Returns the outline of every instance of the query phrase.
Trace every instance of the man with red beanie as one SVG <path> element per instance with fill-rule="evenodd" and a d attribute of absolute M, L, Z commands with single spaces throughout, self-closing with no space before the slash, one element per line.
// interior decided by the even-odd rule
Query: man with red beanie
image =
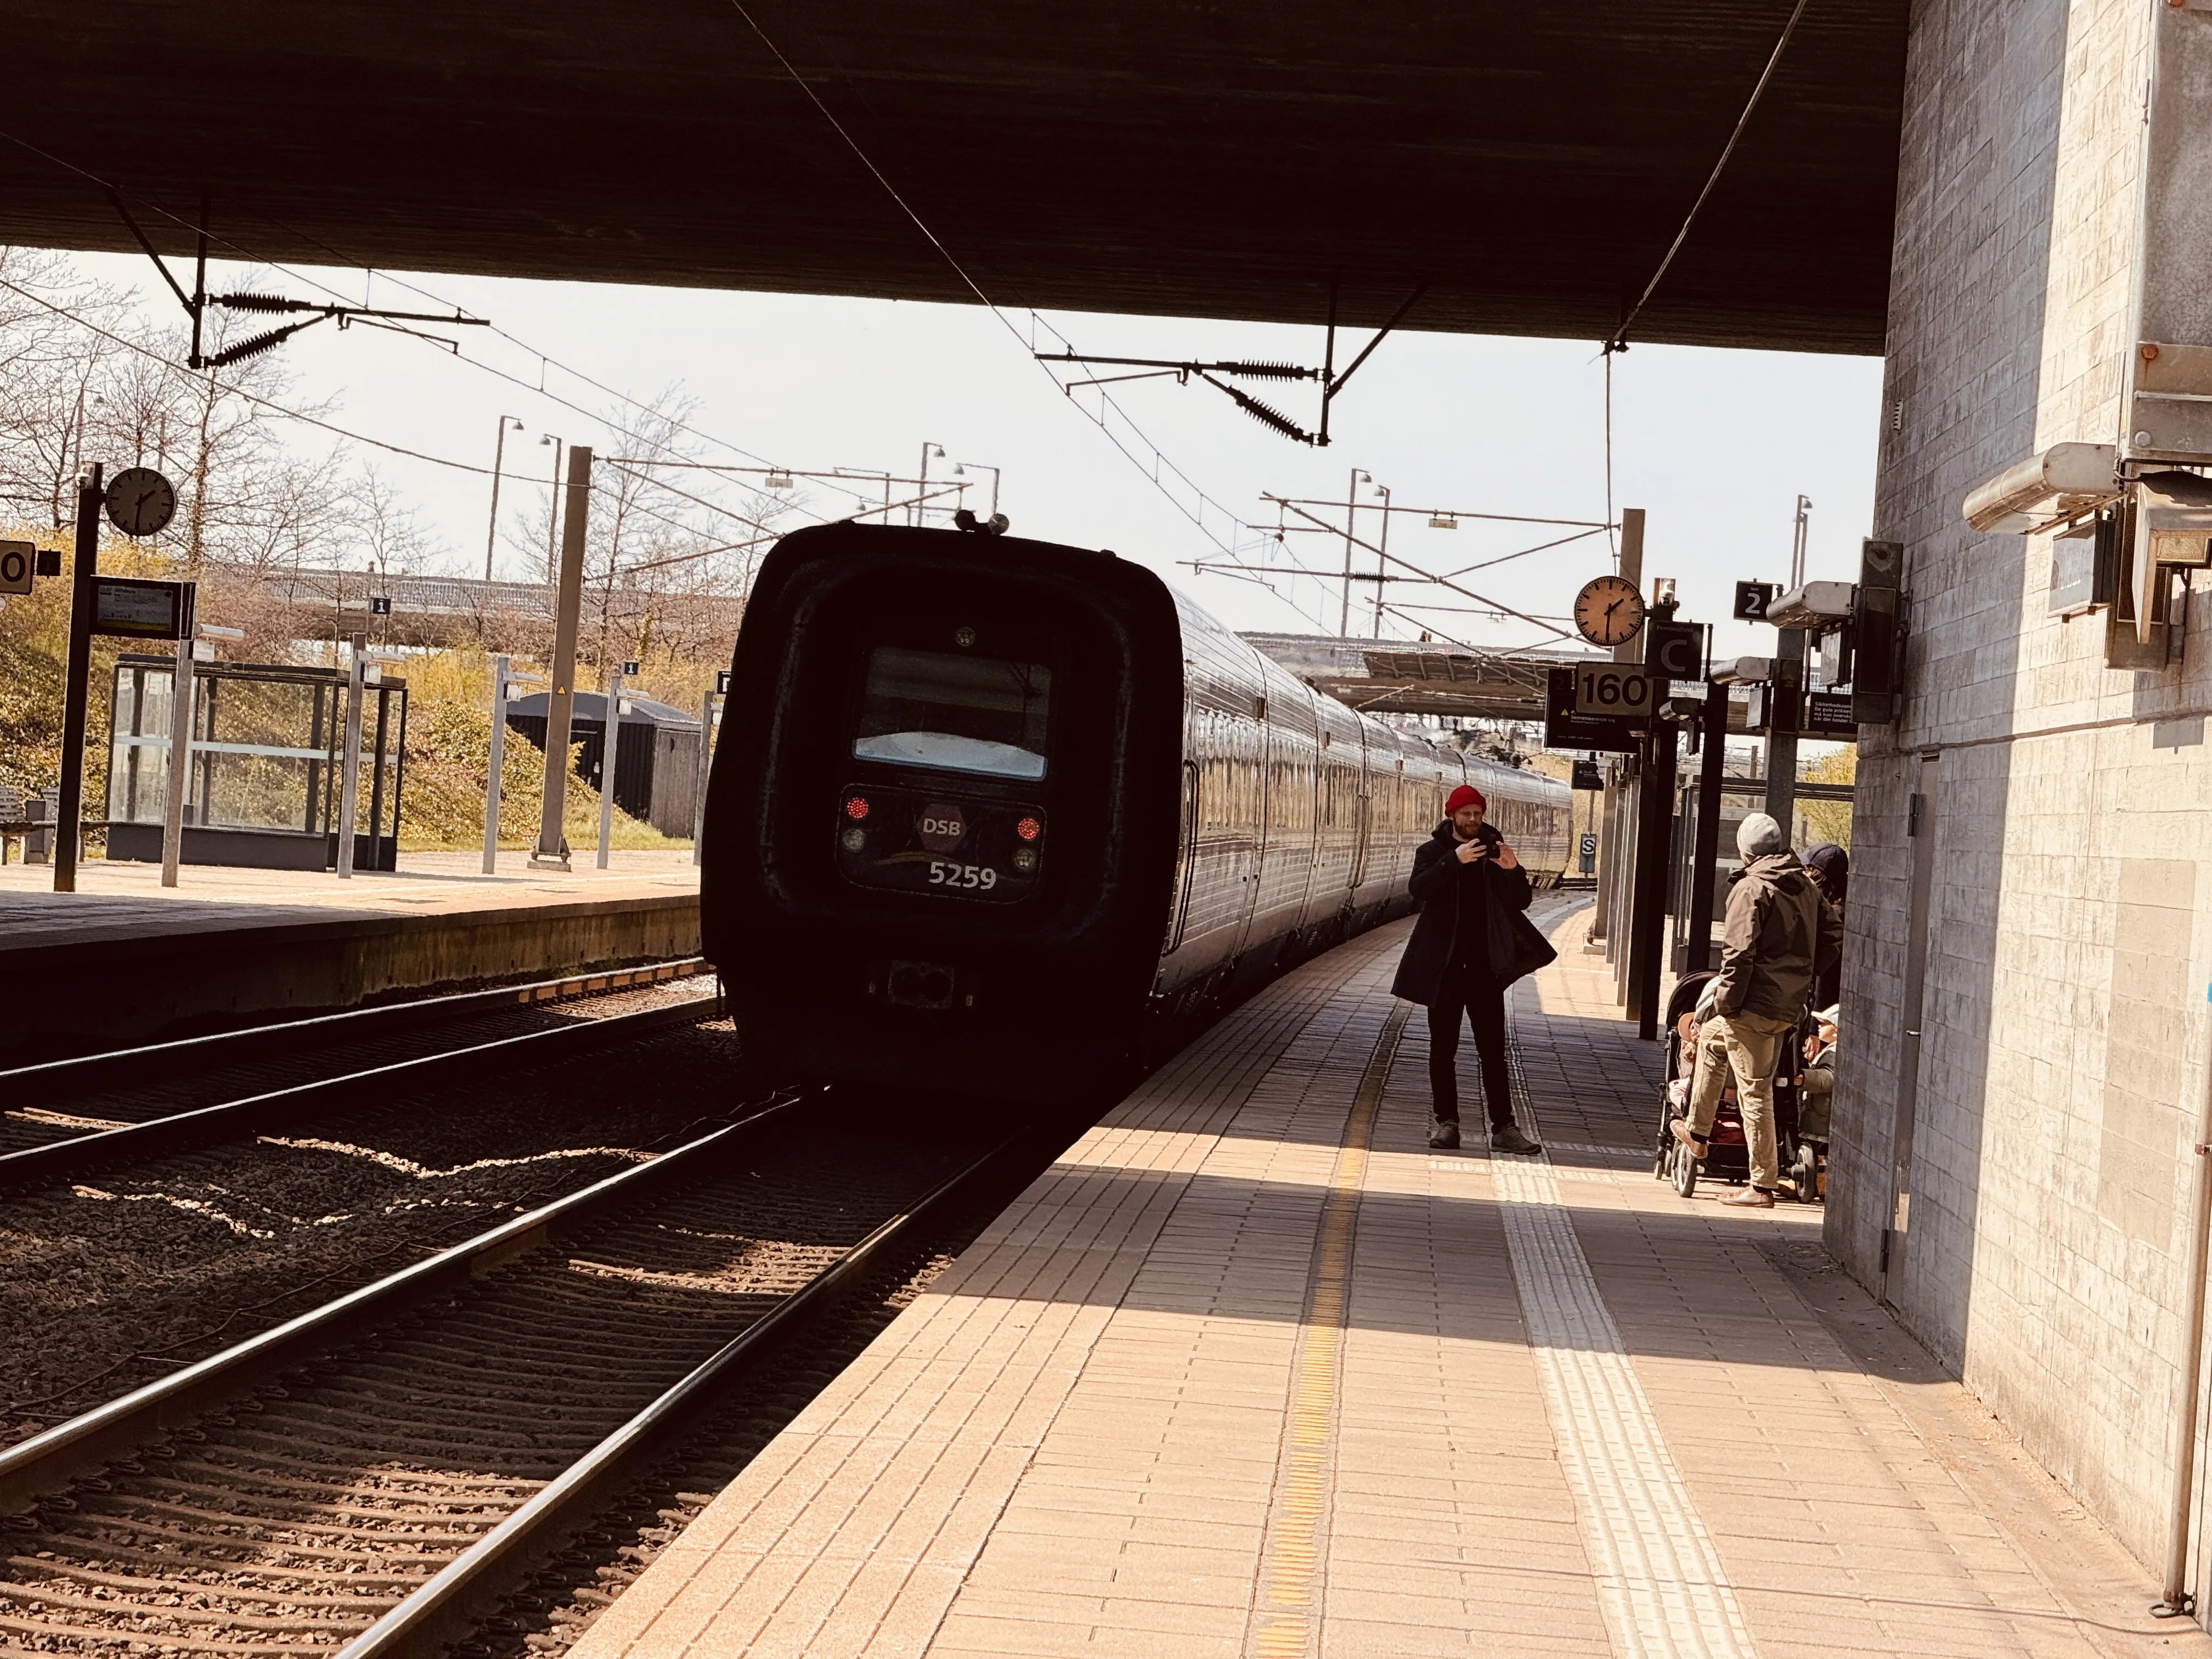
<path fill-rule="evenodd" d="M 1472 1026 L 1480 1061 L 1492 1152 L 1537 1154 L 1542 1147 L 1517 1127 L 1511 1102 L 1504 1004 L 1505 989 L 1513 981 L 1556 956 L 1524 916 L 1533 894 L 1528 878 L 1498 830 L 1485 823 L 1486 798 L 1464 784 L 1449 793 L 1444 819 L 1415 854 L 1408 890 L 1422 907 L 1394 981 L 1394 994 L 1428 1006 L 1431 1039 L 1430 1067 L 1434 1109 L 1430 1146 L 1446 1150 L 1460 1146 L 1456 1061 L 1462 1016 Z"/>

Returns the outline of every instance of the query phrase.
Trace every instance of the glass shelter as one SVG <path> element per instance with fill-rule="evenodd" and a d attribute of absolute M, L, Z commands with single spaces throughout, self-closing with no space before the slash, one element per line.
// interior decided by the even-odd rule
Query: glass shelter
<path fill-rule="evenodd" d="M 181 859 L 186 863 L 312 870 L 335 868 L 345 722 L 346 673 L 342 670 L 273 665 L 196 664 Z M 160 861 L 169 758 L 174 661 L 167 657 L 125 655 L 116 665 L 110 716 L 106 824 L 110 860 Z M 385 677 L 364 687 L 355 860 L 357 870 L 395 869 L 407 697 L 404 680 Z"/>

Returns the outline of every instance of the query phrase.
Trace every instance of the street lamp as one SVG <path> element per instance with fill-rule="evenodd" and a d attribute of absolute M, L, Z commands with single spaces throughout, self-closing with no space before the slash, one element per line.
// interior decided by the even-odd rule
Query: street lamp
<path fill-rule="evenodd" d="M 917 496 L 910 522 L 918 525 L 926 522 L 927 468 L 932 455 L 942 459 L 946 453 L 940 445 L 925 441 L 922 447 L 918 474 Z"/>
<path fill-rule="evenodd" d="M 998 514 L 1000 501 L 1000 468 L 978 463 L 963 463 L 956 461 L 951 470 L 953 477 L 964 477 L 966 466 L 974 465 L 979 470 L 991 471 L 993 477 L 990 513 L 988 516 L 994 517 Z"/>
<path fill-rule="evenodd" d="M 490 526 L 488 534 L 484 580 L 488 582 L 493 579 L 499 495 L 503 457 L 504 439 L 510 424 L 519 432 L 524 429 L 523 423 L 517 418 L 502 415 L 499 418 L 490 500 Z"/>
<path fill-rule="evenodd" d="M 1348 637 L 1350 596 L 1352 589 L 1354 538 L 1354 515 L 1357 500 L 1357 488 L 1360 483 L 1372 483 L 1371 475 L 1353 467 L 1347 487 L 1346 520 L 1345 530 L 1345 557 L 1340 620 L 1340 637 Z"/>
<path fill-rule="evenodd" d="M 1390 520 L 1391 490 L 1386 486 L 1376 485 L 1375 491 L 1383 502 L 1383 520 L 1378 540 L 1377 581 L 1375 594 L 1373 636 L 1378 639 L 1382 638 L 1384 584 L 1388 579 L 1387 543 Z"/>
<path fill-rule="evenodd" d="M 550 445 L 553 450 L 553 460 L 550 489 L 547 581 L 551 584 L 556 580 L 559 568 L 558 541 L 559 498 L 563 441 L 560 436 L 548 433 L 540 438 L 541 446 Z"/>

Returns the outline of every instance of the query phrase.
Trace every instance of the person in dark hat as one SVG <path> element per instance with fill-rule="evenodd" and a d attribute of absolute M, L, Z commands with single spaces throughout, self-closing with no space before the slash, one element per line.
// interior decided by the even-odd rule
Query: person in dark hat
<path fill-rule="evenodd" d="M 1486 799 L 1478 789 L 1462 784 L 1449 794 L 1444 818 L 1415 854 L 1408 889 L 1422 908 L 1394 980 L 1394 994 L 1428 1007 L 1433 1118 L 1429 1146 L 1443 1150 L 1461 1145 L 1456 1063 L 1462 1018 L 1472 1026 L 1480 1056 L 1492 1152 L 1534 1154 L 1542 1147 L 1517 1127 L 1511 1101 L 1504 996 L 1512 981 L 1556 956 L 1524 915 L 1533 895 L 1528 876 L 1498 830 L 1485 823 Z"/>
<path fill-rule="evenodd" d="M 1840 918 L 1846 913 L 1850 863 L 1847 850 L 1833 842 L 1824 842 L 1808 850 L 1802 859 L 1808 875 Z M 1816 976 L 1812 999 L 1816 1007 L 1831 1006 L 1839 1002 L 1841 962 L 1840 954 L 1825 972 Z"/>

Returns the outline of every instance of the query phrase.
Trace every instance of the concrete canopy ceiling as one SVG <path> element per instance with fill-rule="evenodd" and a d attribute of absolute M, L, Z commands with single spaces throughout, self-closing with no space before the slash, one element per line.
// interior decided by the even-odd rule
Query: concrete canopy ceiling
<path fill-rule="evenodd" d="M 1070 5 L 747 0 L 761 27 L 991 299 L 1001 305 L 1320 323 L 1337 271 L 1346 322 L 1378 325 L 1418 283 L 1431 284 L 1408 328 L 1602 338 L 1643 288 L 1704 182 L 1790 12 L 1791 0 L 1592 0 L 1588 3 L 1148 0 Z M 164 252 L 183 252 L 204 190 L 221 255 L 400 269 L 957 301 L 970 294 L 726 0 L 14 0 L 0 161 L 0 240 L 59 248 L 131 248 L 99 181 L 120 187 Z M 1814 0 L 1735 159 L 1634 339 L 1873 354 L 1883 344 L 1906 0 Z"/>

